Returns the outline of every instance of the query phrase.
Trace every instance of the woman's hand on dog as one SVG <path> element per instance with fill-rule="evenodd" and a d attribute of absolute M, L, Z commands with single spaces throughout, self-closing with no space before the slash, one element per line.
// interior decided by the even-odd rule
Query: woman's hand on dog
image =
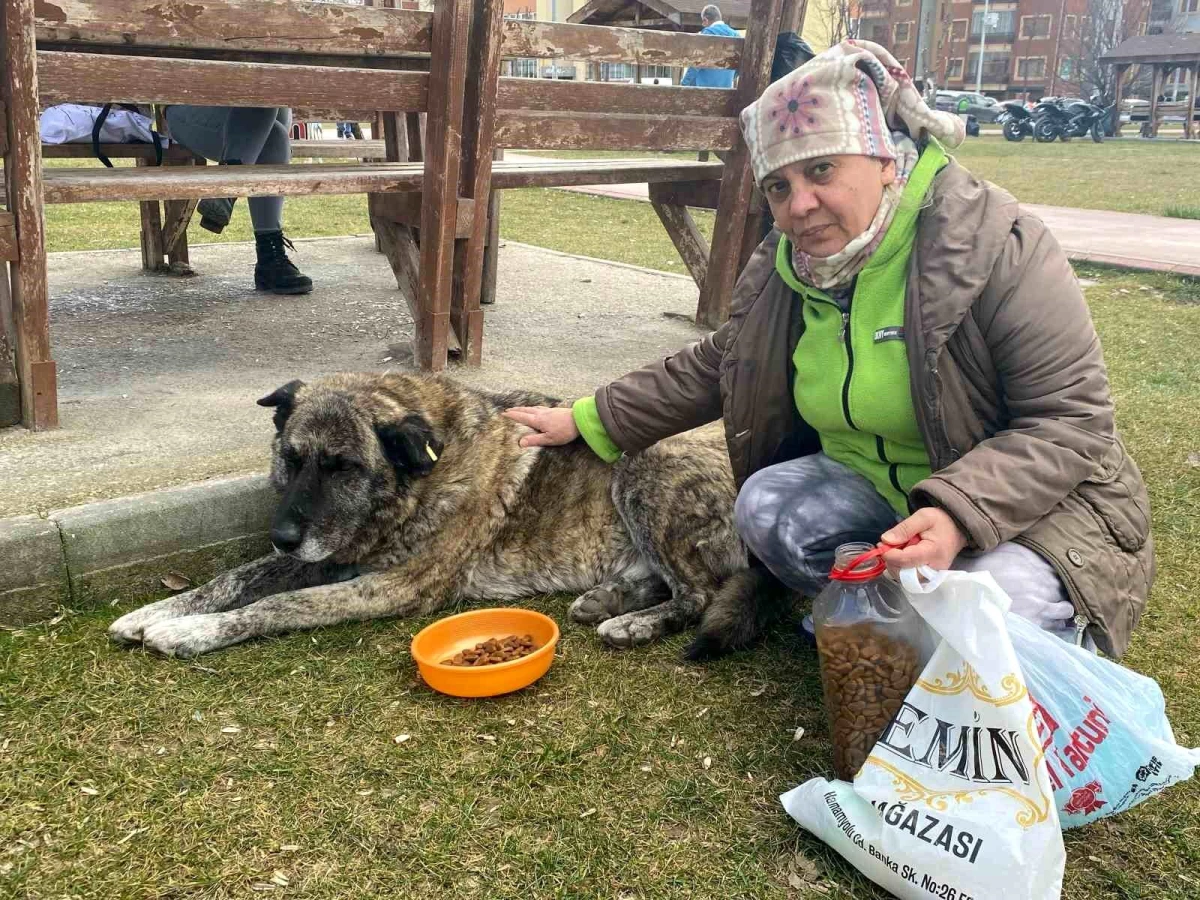
<path fill-rule="evenodd" d="M 534 430 L 534 434 L 526 435 L 520 439 L 520 446 L 524 448 L 542 446 L 561 446 L 576 440 L 580 435 L 571 408 L 523 407 L 515 407 L 502 413 L 507 417 Z"/>

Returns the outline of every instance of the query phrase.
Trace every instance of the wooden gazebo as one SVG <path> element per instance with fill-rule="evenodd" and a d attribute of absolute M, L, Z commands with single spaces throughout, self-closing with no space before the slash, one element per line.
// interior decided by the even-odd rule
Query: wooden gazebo
<path fill-rule="evenodd" d="M 740 31 L 748 28 L 750 9 L 749 0 L 721 0 L 591 0 L 568 18 L 569 23 L 644 28 L 692 33 L 699 32 L 703 26 L 700 15 L 704 7 L 714 2 L 721 11 L 723 19 L 730 27 Z"/>
<path fill-rule="evenodd" d="M 1131 65 L 1147 65 L 1152 67 L 1153 75 L 1148 135 L 1157 136 L 1160 117 L 1159 99 L 1166 77 L 1177 68 L 1188 72 L 1188 93 L 1184 108 L 1184 139 L 1191 139 L 1195 134 L 1195 106 L 1200 75 L 1200 33 L 1173 34 L 1142 35 L 1129 38 L 1102 56 L 1100 61 L 1115 66 L 1115 92 L 1114 103 L 1118 113 L 1115 132 L 1119 137 L 1121 125 L 1119 119 L 1123 78 Z"/>

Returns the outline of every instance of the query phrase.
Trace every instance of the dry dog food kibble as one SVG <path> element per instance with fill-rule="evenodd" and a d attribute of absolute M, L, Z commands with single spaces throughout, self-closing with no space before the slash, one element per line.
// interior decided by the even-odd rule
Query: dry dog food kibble
<path fill-rule="evenodd" d="M 922 671 L 917 650 L 908 643 L 889 638 L 884 630 L 874 625 L 860 624 L 839 627 L 828 625 L 817 633 L 826 708 L 831 728 L 834 768 L 838 778 L 851 781 L 867 758 L 875 743 L 899 708 Z"/>
<path fill-rule="evenodd" d="M 449 658 L 442 660 L 443 665 L 470 667 L 491 665 L 511 661 L 527 656 L 535 651 L 537 647 L 532 636 L 527 634 L 523 636 L 512 635 L 498 639 L 491 639 L 477 644 L 472 648 L 466 649 Z"/>

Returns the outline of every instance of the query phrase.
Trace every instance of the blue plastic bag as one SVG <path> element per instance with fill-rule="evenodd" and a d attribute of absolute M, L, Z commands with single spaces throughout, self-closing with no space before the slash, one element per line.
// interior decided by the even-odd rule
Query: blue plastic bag
<path fill-rule="evenodd" d="M 1178 746 L 1165 713 L 1164 697 L 1156 682 L 1049 634 L 1023 618 L 1008 613 L 1005 621 L 1033 703 L 1038 737 L 1044 751 L 1062 828 L 1078 827 L 1132 807 L 1176 783 L 1191 778 L 1200 760 L 1200 751 Z"/>

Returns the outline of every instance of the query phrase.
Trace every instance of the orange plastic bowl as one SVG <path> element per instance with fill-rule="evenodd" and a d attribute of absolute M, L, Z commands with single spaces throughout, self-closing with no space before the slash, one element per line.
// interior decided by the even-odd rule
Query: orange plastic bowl
<path fill-rule="evenodd" d="M 412 641 L 411 653 L 423 678 L 429 686 L 443 693 L 460 697 L 484 697 L 501 695 L 524 688 L 539 679 L 550 667 L 560 632 L 554 620 L 538 612 L 515 608 L 491 608 L 471 611 L 444 618 L 423 629 Z M 486 640 L 530 634 L 538 648 L 528 656 L 507 662 L 477 667 L 445 666 L 441 661 Z"/>

